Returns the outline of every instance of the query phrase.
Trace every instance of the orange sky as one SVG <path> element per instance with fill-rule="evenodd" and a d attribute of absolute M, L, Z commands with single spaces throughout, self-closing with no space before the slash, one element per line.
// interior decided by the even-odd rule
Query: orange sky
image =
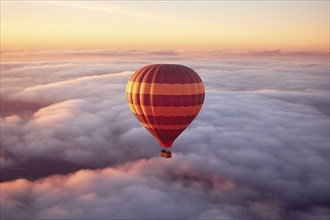
<path fill-rule="evenodd" d="M 219 49 L 236 50 L 271 49 L 321 51 L 329 51 L 329 1 L 231 1 L 159 1 L 153 2 L 123 1 L 42 1 L 38 2 L 26 1 L 1 1 L 1 49 L 58 49 L 69 48 L 102 49 L 106 48 L 119 49 L 137 48 L 142 49 Z"/>

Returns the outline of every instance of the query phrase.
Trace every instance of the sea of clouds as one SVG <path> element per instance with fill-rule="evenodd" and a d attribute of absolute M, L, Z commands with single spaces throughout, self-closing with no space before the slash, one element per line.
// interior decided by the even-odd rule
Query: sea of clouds
<path fill-rule="evenodd" d="M 137 50 L 119 51 L 5 51 L 8 56 L 21 56 L 20 60 L 5 60 L 1 65 L 1 218 L 6 219 L 264 219 L 318 219 L 329 219 L 329 71 L 328 54 L 285 53 L 277 50 L 271 51 L 247 52 L 243 54 L 214 51 L 198 56 L 198 51 L 189 56 L 186 51 L 141 51 Z M 205 103 L 198 117 L 174 143 L 172 159 L 160 158 L 158 143 L 136 120 L 126 104 L 125 91 L 126 84 L 132 74 L 140 67 L 150 63 L 179 63 L 194 69 L 204 81 L 206 92 Z M 23 60 L 24 56 L 34 58 Z"/>

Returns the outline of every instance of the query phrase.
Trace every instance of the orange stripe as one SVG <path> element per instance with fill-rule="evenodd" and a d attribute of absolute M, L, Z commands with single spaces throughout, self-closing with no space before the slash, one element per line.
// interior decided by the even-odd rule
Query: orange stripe
<path fill-rule="evenodd" d="M 136 105 L 132 104 L 128 104 L 132 112 L 140 115 L 151 116 L 186 116 L 197 115 L 201 109 L 202 105 L 191 106 L 185 107 L 174 107 L 150 106 Z"/>
<path fill-rule="evenodd" d="M 182 84 L 154 83 L 145 83 L 135 82 L 129 81 L 126 88 L 126 92 L 129 93 L 147 94 L 160 95 L 185 95 L 200 94 L 205 92 L 203 83 L 202 82 L 198 83 Z"/>
<path fill-rule="evenodd" d="M 141 123 L 143 127 L 144 126 L 145 128 L 152 129 L 185 129 L 189 124 L 172 125 L 157 125 L 155 124 L 151 125 L 143 123 Z"/>
<path fill-rule="evenodd" d="M 129 106 L 131 110 L 133 113 L 137 112 L 141 112 L 144 113 L 141 110 L 141 106 L 137 105 L 133 105 L 129 104 Z M 136 118 L 137 118 L 140 123 L 141 121 L 145 120 L 149 123 L 148 119 L 146 118 L 148 117 L 144 117 L 144 114 L 139 114 L 141 115 L 134 114 Z M 151 129 L 146 129 L 156 138 L 157 138 L 157 134 Z"/>

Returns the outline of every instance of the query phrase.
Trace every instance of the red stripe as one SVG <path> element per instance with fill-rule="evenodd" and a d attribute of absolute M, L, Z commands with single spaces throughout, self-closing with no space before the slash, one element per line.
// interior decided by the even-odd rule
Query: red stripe
<path fill-rule="evenodd" d="M 160 147 L 161 146 L 165 146 L 163 147 L 170 148 L 172 145 L 174 140 L 168 141 L 161 141 L 159 140 Z"/>
<path fill-rule="evenodd" d="M 153 64 L 155 65 L 150 65 L 143 67 L 136 71 L 130 80 L 135 82 L 156 83 L 177 83 L 181 84 L 202 82 L 200 78 L 197 73 L 193 70 L 187 67 L 182 65 L 170 64 Z"/>
<path fill-rule="evenodd" d="M 156 133 L 160 140 L 165 141 L 173 141 L 185 130 L 183 129 L 154 129 L 152 130 Z"/>
<path fill-rule="evenodd" d="M 137 114 L 133 114 L 139 119 L 140 122 L 152 125 L 154 124 L 163 125 L 175 125 L 186 124 L 190 124 L 194 119 L 197 115 L 191 116 L 181 116 L 173 117 L 155 116 L 146 116 L 142 117 Z"/>
<path fill-rule="evenodd" d="M 134 93 L 136 94 L 131 94 L 127 95 L 127 100 L 129 104 L 141 105 L 146 106 L 160 106 L 167 107 L 172 106 L 176 107 L 185 106 L 192 106 L 199 105 L 203 104 L 205 95 L 205 93 L 198 94 L 194 95 L 158 95 L 144 94 L 140 94 Z M 135 102 L 132 101 L 134 100 Z"/>

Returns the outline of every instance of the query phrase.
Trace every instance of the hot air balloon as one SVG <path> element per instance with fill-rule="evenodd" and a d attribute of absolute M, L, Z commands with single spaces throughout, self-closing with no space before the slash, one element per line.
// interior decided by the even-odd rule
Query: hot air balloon
<path fill-rule="evenodd" d="M 158 141 L 161 147 L 161 151 L 160 156 L 167 158 L 171 158 L 171 147 L 176 138 L 181 134 L 194 119 L 201 109 L 204 101 L 205 93 L 203 82 L 195 71 L 183 65 L 171 64 L 151 64 L 143 67 L 137 70 L 130 79 L 127 84 L 126 91 L 126 96 L 129 107 L 137 119 Z"/>

